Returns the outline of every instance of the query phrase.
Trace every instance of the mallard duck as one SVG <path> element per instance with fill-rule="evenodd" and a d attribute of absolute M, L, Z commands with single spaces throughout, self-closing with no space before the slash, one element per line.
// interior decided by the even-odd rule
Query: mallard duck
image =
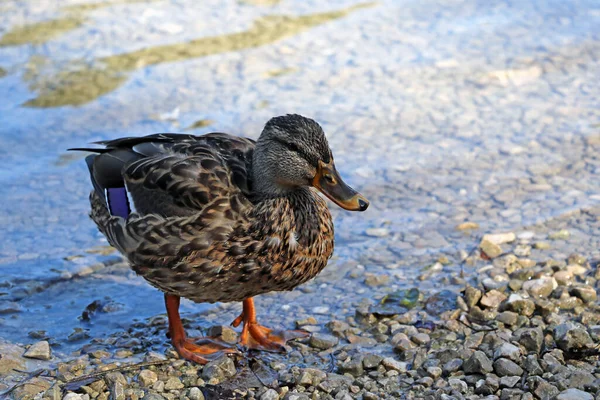
<path fill-rule="evenodd" d="M 258 324 L 253 300 L 254 296 L 273 291 L 289 291 L 314 277 L 325 267 L 334 249 L 334 226 L 326 203 L 312 188 L 316 189 L 339 206 L 350 211 L 365 211 L 369 204 L 367 199 L 345 184 L 338 173 L 323 128 L 314 120 L 298 115 L 286 115 L 269 119 L 257 141 L 224 133 L 211 133 L 199 136 L 180 134 L 158 134 L 99 142 L 105 148 L 93 149 L 71 149 L 95 152 L 86 159 L 94 189 L 90 194 L 91 217 L 110 244 L 126 257 L 134 271 L 164 293 L 172 344 L 183 358 L 204 364 L 216 355 L 238 351 L 229 345 L 213 338 L 191 339 L 186 337 L 179 315 L 180 297 L 197 302 L 243 302 L 243 311 L 231 324 L 236 327 L 243 323 L 239 344 L 247 348 L 281 351 L 288 340 L 307 336 L 305 331 L 275 331 Z"/>

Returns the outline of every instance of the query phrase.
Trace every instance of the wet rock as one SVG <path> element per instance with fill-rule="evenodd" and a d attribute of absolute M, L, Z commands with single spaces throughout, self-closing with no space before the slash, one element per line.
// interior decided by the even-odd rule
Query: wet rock
<path fill-rule="evenodd" d="M 508 359 L 504 358 L 499 358 L 493 363 L 494 370 L 498 376 L 521 376 L 523 373 L 523 369 L 519 365 L 512 361 Z"/>
<path fill-rule="evenodd" d="M 205 398 L 201 390 L 197 387 L 193 387 L 189 389 L 188 394 L 188 398 L 191 400 L 205 400 Z M 260 399 L 264 399 L 264 394 L 262 395 Z M 274 399 L 278 399 L 278 394 L 276 398 Z M 274 389 L 270 389 L 268 390 L 272 390 Z"/>
<path fill-rule="evenodd" d="M 377 368 L 383 359 L 384 358 L 380 356 L 375 354 L 366 354 L 363 359 L 363 367 L 366 369 L 372 369 Z"/>
<path fill-rule="evenodd" d="M 478 224 L 474 222 L 470 222 L 466 221 L 468 222 L 464 222 L 456 226 L 455 230 L 474 230 L 479 229 L 479 224 Z"/>
<path fill-rule="evenodd" d="M 462 366 L 463 364 L 463 360 L 459 358 L 455 358 L 446 362 L 443 367 L 443 374 L 445 375 L 449 375 L 454 372 L 458 371 Z"/>
<path fill-rule="evenodd" d="M 491 290 L 484 295 L 481 299 L 480 303 L 484 306 L 490 308 L 496 308 L 508 297 L 503 293 L 496 290 Z"/>
<path fill-rule="evenodd" d="M 345 362 L 340 365 L 340 370 L 345 373 L 348 373 L 356 377 L 357 377 L 363 374 L 363 366 L 362 361 L 358 358 L 354 358 Z"/>
<path fill-rule="evenodd" d="M 430 336 L 424 333 L 420 333 L 416 334 L 411 337 L 412 341 L 418 345 L 424 345 L 430 342 L 431 341 Z"/>
<path fill-rule="evenodd" d="M 583 325 L 569 321 L 568 322 L 557 325 L 554 330 L 554 338 L 559 348 L 565 351 L 569 351 L 585 349 L 593 345 L 593 341 L 586 329 Z"/>
<path fill-rule="evenodd" d="M 22 308 L 20 304 L 16 302 L 5 301 L 1 301 L 3 302 L 0 302 L 0 315 L 5 314 L 10 314 L 22 312 Z"/>
<path fill-rule="evenodd" d="M 537 359 L 537 356 L 533 355 L 528 355 L 523 361 L 523 366 L 530 376 L 533 376 L 542 375 L 544 371 L 543 370 L 540 365 Z"/>
<path fill-rule="evenodd" d="M 12 393 L 12 398 L 20 400 L 27 400 L 36 398 L 40 398 L 41 394 L 50 388 L 51 384 L 48 380 L 38 377 L 33 377 L 35 378 L 29 379 L 22 384 L 16 387 L 15 388 Z M 3 398 L 1 395 L 5 393 L 0 392 L 0 397 Z M 8 399 L 8 395 L 6 398 Z"/>
<path fill-rule="evenodd" d="M 479 246 L 481 250 L 488 258 L 492 259 L 497 257 L 501 255 L 503 252 L 502 248 L 499 245 L 492 242 L 486 239 L 482 240 Z"/>
<path fill-rule="evenodd" d="M 299 380 L 299 384 L 305 386 L 316 386 L 320 384 L 327 377 L 326 373 L 320 370 L 312 368 L 304 368 L 301 372 Z"/>
<path fill-rule="evenodd" d="M 385 228 L 370 228 L 365 231 L 365 232 L 367 236 L 374 237 L 379 237 L 377 238 L 385 237 L 389 235 L 389 230 Z"/>
<path fill-rule="evenodd" d="M 13 344 L 5 343 L 0 343 L 0 353 L 3 357 L 0 357 L 0 376 L 12 374 L 14 369 L 21 370 L 26 370 L 26 360 L 22 356 L 24 349 L 19 346 Z"/>
<path fill-rule="evenodd" d="M 559 285 L 563 286 L 567 286 L 571 284 L 573 280 L 573 276 L 569 271 L 565 270 L 561 270 L 556 272 L 553 276 Z"/>
<path fill-rule="evenodd" d="M 525 328 L 517 331 L 516 336 L 518 337 L 518 341 L 526 350 L 538 353 L 540 352 L 542 347 L 543 341 L 543 333 L 541 328 Z"/>
<path fill-rule="evenodd" d="M 467 361 L 463 365 L 463 369 L 466 373 L 473 374 L 486 374 L 492 372 L 493 370 L 492 362 L 489 359 L 482 351 L 475 351 Z"/>
<path fill-rule="evenodd" d="M 597 301 L 597 294 L 596 290 L 592 287 L 587 285 L 577 285 L 579 286 L 572 287 L 569 291 L 570 294 L 580 299 L 585 303 L 591 303 Z"/>
<path fill-rule="evenodd" d="M 147 387 L 152 386 L 158 379 L 157 375 L 154 371 L 150 370 L 143 370 L 139 373 L 138 377 L 138 381 L 142 386 Z"/>
<path fill-rule="evenodd" d="M 513 361 L 518 361 L 521 357 L 520 348 L 510 343 L 505 342 L 500 345 L 494 352 L 494 359 L 503 358 L 507 358 Z"/>
<path fill-rule="evenodd" d="M 323 350 L 329 349 L 336 346 L 339 342 L 338 337 L 326 334 L 320 333 L 313 333 L 310 338 L 309 343 L 311 347 Z"/>
<path fill-rule="evenodd" d="M 229 326 L 216 325 L 218 326 L 212 326 L 207 330 L 207 336 L 214 337 L 218 338 L 226 342 L 231 343 L 237 343 L 237 332 Z"/>
<path fill-rule="evenodd" d="M 537 386 L 534 393 L 540 400 L 550 400 L 555 398 L 559 394 L 559 390 L 554 386 L 545 381 L 541 381 Z"/>
<path fill-rule="evenodd" d="M 522 289 L 527 291 L 531 296 L 535 298 L 544 297 L 548 297 L 552 292 L 558 285 L 554 278 L 542 277 L 544 278 L 534 279 L 523 283 Z"/>
<path fill-rule="evenodd" d="M 517 294 L 511 294 L 504 304 L 504 307 L 509 311 L 513 311 L 521 315 L 529 317 L 534 313 L 535 309 L 535 305 L 533 301 L 529 299 L 524 298 Z"/>
<path fill-rule="evenodd" d="M 540 250 L 547 250 L 551 248 L 551 246 L 549 243 L 545 242 L 537 242 L 535 243 L 534 244 L 534 248 Z"/>
<path fill-rule="evenodd" d="M 277 391 L 273 389 L 269 389 L 263 393 L 260 398 L 260 400 L 277 400 L 279 399 L 279 395 Z"/>
<path fill-rule="evenodd" d="M 166 381 L 165 386 L 165 390 L 176 390 L 184 388 L 184 385 L 179 378 L 175 377 L 171 377 Z"/>
<path fill-rule="evenodd" d="M 589 393 L 583 391 L 578 389 L 571 388 L 564 391 L 560 393 L 556 396 L 556 400 L 594 400 L 594 396 Z"/>
<path fill-rule="evenodd" d="M 203 369 L 202 374 L 202 378 L 208 381 L 213 381 L 220 382 L 227 378 L 234 376 L 237 372 L 234 364 L 232 359 L 227 356 L 223 356 L 206 364 Z"/>
<path fill-rule="evenodd" d="M 29 358 L 44 360 L 51 360 L 51 350 L 48 341 L 40 341 L 30 346 L 30 348 L 25 352 L 23 356 Z"/>
<path fill-rule="evenodd" d="M 440 315 L 445 312 L 455 310 L 456 308 L 456 293 L 452 291 L 448 290 L 442 290 L 436 293 L 427 299 L 425 306 L 427 312 L 432 315 Z"/>
<path fill-rule="evenodd" d="M 500 388 L 512 388 L 521 380 L 521 376 L 502 376 L 500 380 Z"/>
<path fill-rule="evenodd" d="M 497 321 L 501 322 L 507 325 L 513 326 L 517 323 L 518 315 L 517 313 L 510 311 L 505 311 L 500 313 L 499 313 L 497 317 Z"/>
<path fill-rule="evenodd" d="M 465 293 L 464 298 L 467 305 L 470 308 L 474 306 L 478 303 L 482 296 L 482 291 L 478 289 L 471 286 L 469 286 L 465 289 Z"/>
<path fill-rule="evenodd" d="M 396 371 L 400 373 L 406 373 L 407 369 L 407 363 L 405 362 L 398 361 L 390 357 L 386 358 L 385 358 L 381 361 L 381 365 L 387 369 L 388 370 L 392 370 Z"/>
<path fill-rule="evenodd" d="M 364 282 L 367 286 L 373 287 L 387 285 L 389 282 L 390 277 L 387 275 L 383 275 L 367 274 L 367 275 Z"/>
<path fill-rule="evenodd" d="M 549 234 L 548 237 L 551 240 L 566 240 L 570 237 L 570 233 L 568 230 L 564 229 L 556 232 L 554 232 Z"/>
<path fill-rule="evenodd" d="M 515 233 L 511 232 L 506 232 L 508 233 L 485 234 L 482 239 L 498 245 L 512 242 L 516 240 L 516 236 Z"/>

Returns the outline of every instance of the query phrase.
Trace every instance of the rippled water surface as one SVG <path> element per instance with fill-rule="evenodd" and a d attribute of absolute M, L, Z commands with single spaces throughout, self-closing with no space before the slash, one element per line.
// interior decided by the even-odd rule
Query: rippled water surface
<path fill-rule="evenodd" d="M 456 263 L 458 250 L 470 251 L 481 232 L 509 230 L 519 231 L 600 202 L 599 162 L 600 138 L 600 4 L 596 1 L 533 1 L 414 0 L 369 2 L 265 1 L 118 0 L 99 2 L 10 1 L 0 1 L 0 202 L 0 311 L 1 337 L 28 342 L 25 332 L 44 330 L 59 344 L 80 327 L 99 337 L 162 311 L 162 296 L 122 265 L 87 217 L 90 186 L 82 154 L 65 152 L 66 148 L 126 135 L 184 131 L 197 134 L 218 130 L 257 138 L 268 117 L 293 112 L 316 118 L 324 127 L 343 177 L 371 200 L 371 208 L 362 215 L 335 210 L 337 253 L 321 281 L 323 296 L 275 295 L 308 309 L 326 304 L 333 313 L 342 294 L 356 300 L 414 284 L 412 280 L 430 260 L 444 254 Z M 398 263 L 388 285 L 373 290 L 345 277 L 356 268 L 376 273 Z M 112 313 L 100 315 L 92 325 L 77 318 L 94 299 L 114 305 Z M 476 233 L 456 231 L 456 225 L 465 221 L 475 222 L 482 228 Z M 593 234 L 580 227 L 581 245 L 593 250 Z M 185 303 L 186 311 L 202 311 L 204 306 Z M 436 288 L 437 282 L 426 282 L 423 287 Z"/>

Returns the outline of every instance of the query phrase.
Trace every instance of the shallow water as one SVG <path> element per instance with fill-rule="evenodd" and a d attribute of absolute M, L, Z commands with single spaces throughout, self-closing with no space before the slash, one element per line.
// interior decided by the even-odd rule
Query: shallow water
<path fill-rule="evenodd" d="M 352 287 L 360 294 L 348 302 L 413 285 L 412 279 L 433 259 L 443 253 L 458 262 L 457 250 L 471 250 L 481 232 L 510 230 L 519 231 L 600 202 L 599 170 L 600 122 L 599 101 L 600 7 L 596 1 L 382 1 L 377 3 L 296 1 L 195 2 L 188 0 L 79 2 L 9 1 L 0 2 L 0 190 L 0 301 L 16 301 L 22 311 L 0 316 L 1 336 L 13 341 L 33 341 L 23 333 L 43 329 L 63 350 L 71 347 L 65 340 L 77 327 L 87 329 L 92 338 L 115 332 L 132 322 L 163 312 L 161 295 L 120 264 L 104 267 L 119 258 L 97 247 L 107 245 L 87 216 L 89 184 L 83 155 L 67 153 L 64 149 L 118 136 L 180 131 L 199 133 L 219 130 L 257 138 L 268 117 L 293 111 L 314 118 L 323 124 L 342 175 L 371 200 L 371 208 L 363 215 L 334 210 L 337 239 L 336 257 L 324 276 L 324 297 L 278 295 L 307 309 L 323 303 L 336 312 L 337 286 L 353 261 L 378 274 L 386 265 L 397 263 L 403 267 L 385 288 Z M 77 319 L 87 304 L 106 297 L 118 305 L 118 311 L 98 317 L 92 325 Z M 581 244 L 597 255 L 593 233 L 580 228 Z M 482 229 L 472 234 L 455 231 L 455 226 L 466 220 L 478 223 Z M 367 228 L 386 228 L 384 237 L 366 236 Z M 184 303 L 185 311 L 202 311 L 206 306 Z M 437 282 L 419 283 L 433 289 Z"/>

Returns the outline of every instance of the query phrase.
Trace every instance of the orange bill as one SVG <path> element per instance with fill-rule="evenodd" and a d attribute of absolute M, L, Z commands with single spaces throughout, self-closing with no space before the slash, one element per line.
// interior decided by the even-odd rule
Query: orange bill
<path fill-rule="evenodd" d="M 319 166 L 316 174 L 312 181 L 312 185 L 324 194 L 329 199 L 342 208 L 352 211 L 364 211 L 369 207 L 369 202 L 366 198 L 343 182 L 332 160 L 328 165 L 319 160 Z"/>

